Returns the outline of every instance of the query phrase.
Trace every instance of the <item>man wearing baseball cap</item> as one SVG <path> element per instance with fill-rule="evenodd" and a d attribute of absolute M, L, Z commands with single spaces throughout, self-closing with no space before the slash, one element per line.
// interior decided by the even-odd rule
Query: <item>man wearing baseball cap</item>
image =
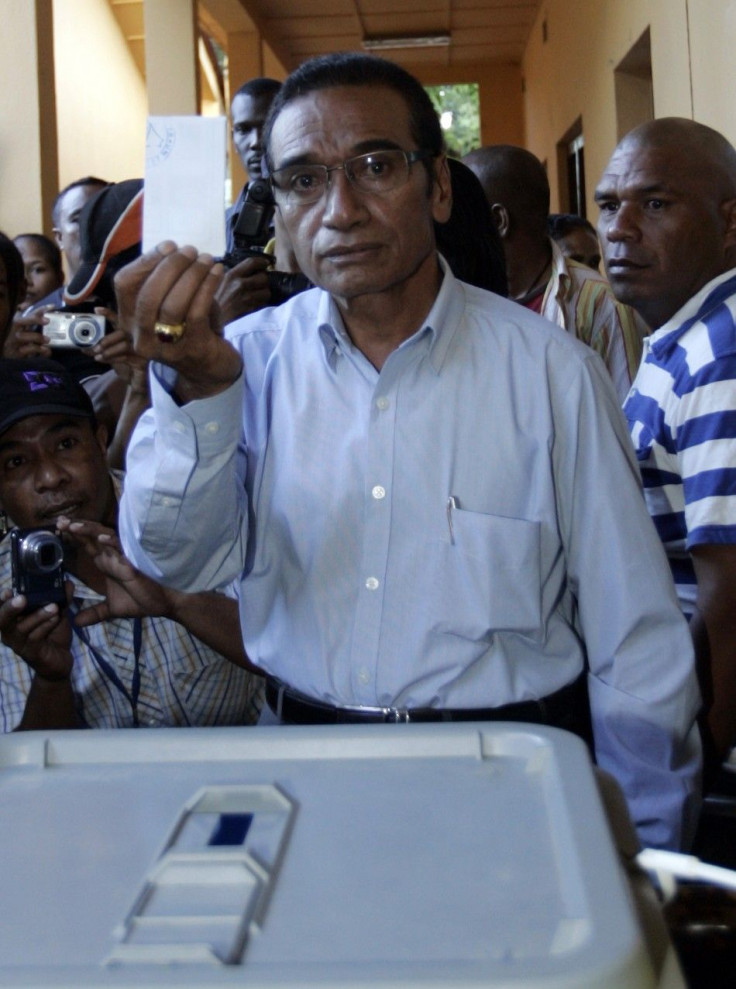
<path fill-rule="evenodd" d="M 141 253 L 143 194 L 143 180 L 130 179 L 104 187 L 81 211 L 79 224 L 81 253 L 80 263 L 64 292 L 64 303 L 74 305 L 94 300 L 105 306 L 113 306 L 115 301 L 113 283 L 114 273 Z"/>
<path fill-rule="evenodd" d="M 260 679 L 250 674 L 240 641 L 236 603 L 222 594 L 183 595 L 164 588 L 135 571 L 118 551 L 115 529 L 122 475 L 107 470 L 105 429 L 97 423 L 89 396 L 65 369 L 51 360 L 0 361 L 0 504 L 10 524 L 25 529 L 43 529 L 62 533 L 67 604 L 51 602 L 30 609 L 28 596 L 14 589 L 11 561 L 11 543 L 28 538 L 26 533 L 0 542 L 0 726 L 1 730 L 99 727 L 173 726 L 253 723 L 261 703 Z M 33 570 L 36 562 L 16 553 Z"/>

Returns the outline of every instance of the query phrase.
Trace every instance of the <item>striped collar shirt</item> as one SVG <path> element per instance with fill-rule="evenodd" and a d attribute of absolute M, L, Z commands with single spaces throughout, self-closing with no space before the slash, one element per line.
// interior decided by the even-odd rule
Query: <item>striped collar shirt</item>
<path fill-rule="evenodd" d="M 603 360 L 612 379 L 620 402 L 624 401 L 639 365 L 642 351 L 642 340 L 647 328 L 633 309 L 617 301 L 606 279 L 599 273 L 563 255 L 558 245 L 550 239 L 552 254 L 552 274 L 544 294 L 540 314 L 560 326 L 597 352 Z"/>
<path fill-rule="evenodd" d="M 690 551 L 695 545 L 736 543 L 736 268 L 709 282 L 661 328 L 645 340 L 643 361 L 624 407 L 639 462 L 648 506 L 668 555 L 684 612 L 689 615 L 694 611 L 697 587 Z"/>

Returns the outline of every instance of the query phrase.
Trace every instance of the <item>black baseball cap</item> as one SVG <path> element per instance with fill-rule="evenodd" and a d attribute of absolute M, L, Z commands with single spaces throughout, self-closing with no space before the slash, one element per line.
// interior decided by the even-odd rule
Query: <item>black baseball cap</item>
<path fill-rule="evenodd" d="M 81 265 L 64 291 L 64 301 L 68 304 L 75 305 L 85 301 L 94 294 L 100 294 L 98 287 L 106 274 L 132 260 L 141 253 L 142 231 L 143 179 L 131 179 L 106 186 L 85 204 L 79 215 Z"/>
<path fill-rule="evenodd" d="M 63 414 L 95 420 L 94 408 L 87 392 L 65 368 L 56 361 L 40 359 L 0 359 L 0 435 L 21 419 L 40 414 Z"/>

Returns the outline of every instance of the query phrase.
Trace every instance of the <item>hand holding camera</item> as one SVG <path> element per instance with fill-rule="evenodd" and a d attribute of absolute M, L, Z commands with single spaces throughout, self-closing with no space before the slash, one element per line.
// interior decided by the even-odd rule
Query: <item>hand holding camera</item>
<path fill-rule="evenodd" d="M 249 313 L 271 304 L 271 293 L 267 272 L 272 263 L 271 255 L 261 254 L 249 255 L 225 272 L 216 296 L 223 325 L 231 322 Z"/>
<path fill-rule="evenodd" d="M 275 205 L 270 184 L 266 179 L 257 179 L 249 183 L 240 212 L 233 228 L 234 248 L 219 260 L 228 269 L 218 295 L 223 322 L 226 323 L 267 305 L 278 305 L 312 286 L 308 279 L 302 273 L 271 270 L 274 257 L 263 252 L 262 246 L 271 234 Z M 244 263 L 250 259 L 254 262 L 249 266 Z M 259 281 L 255 279 L 256 273 L 261 273 Z"/>
<path fill-rule="evenodd" d="M 62 310 L 52 310 L 45 313 L 46 319 L 43 331 L 52 348 L 91 348 L 100 343 L 106 333 L 106 321 L 104 316 L 93 312 L 86 313 Z"/>
<path fill-rule="evenodd" d="M 59 529 L 66 539 L 91 558 L 106 584 L 104 600 L 87 607 L 77 613 L 74 620 L 77 626 L 84 627 L 114 618 L 124 617 L 128 618 L 150 616 L 173 617 L 173 602 L 178 593 L 162 585 L 138 571 L 124 555 L 116 532 L 100 523 L 90 521 L 66 518 L 61 516 L 58 521 Z"/>
<path fill-rule="evenodd" d="M 63 608 L 68 598 L 63 572 L 63 550 L 60 538 L 52 529 L 11 529 L 12 588 L 3 590 L 0 596 L 0 635 L 4 644 L 24 660 L 41 679 L 50 682 L 68 680 L 73 664 L 70 648 L 72 630 L 63 613 Z"/>
<path fill-rule="evenodd" d="M 45 605 L 54 603 L 62 606 L 66 601 L 63 567 L 64 559 L 63 545 L 60 537 L 53 528 L 13 528 L 9 534 L 11 553 L 12 587 L 13 596 L 22 595 L 26 598 L 26 611 L 32 611 Z"/>
<path fill-rule="evenodd" d="M 48 339 L 44 334 L 44 325 L 39 325 L 39 316 L 43 315 L 44 310 L 37 311 L 25 316 L 16 314 L 13 319 L 11 329 L 5 341 L 1 355 L 6 358 L 32 359 L 40 357 L 45 358 L 51 358 L 51 352 Z"/>

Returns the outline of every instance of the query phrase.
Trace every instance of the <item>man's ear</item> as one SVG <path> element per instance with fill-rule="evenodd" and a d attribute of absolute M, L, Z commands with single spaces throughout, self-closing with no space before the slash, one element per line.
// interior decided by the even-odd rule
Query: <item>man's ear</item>
<path fill-rule="evenodd" d="M 452 208 L 452 185 L 446 157 L 444 153 L 434 161 L 435 178 L 430 195 L 432 210 L 432 215 L 435 222 L 444 223 L 449 220 Z"/>
<path fill-rule="evenodd" d="M 62 236 L 61 232 L 58 228 L 54 227 L 52 231 L 55 241 L 60 250 L 62 250 Z"/>
<path fill-rule="evenodd" d="M 721 211 L 725 221 L 724 245 L 727 250 L 733 251 L 736 247 L 736 199 L 730 199 L 725 201 L 721 205 Z"/>
<path fill-rule="evenodd" d="M 108 431 L 106 426 L 102 423 L 98 423 L 95 432 L 95 437 L 104 457 L 107 453 L 108 439 Z"/>
<path fill-rule="evenodd" d="M 495 222 L 500 236 L 505 239 L 508 236 L 510 228 L 510 219 L 509 214 L 505 206 L 500 203 L 493 203 L 491 206 L 491 213 Z"/>

